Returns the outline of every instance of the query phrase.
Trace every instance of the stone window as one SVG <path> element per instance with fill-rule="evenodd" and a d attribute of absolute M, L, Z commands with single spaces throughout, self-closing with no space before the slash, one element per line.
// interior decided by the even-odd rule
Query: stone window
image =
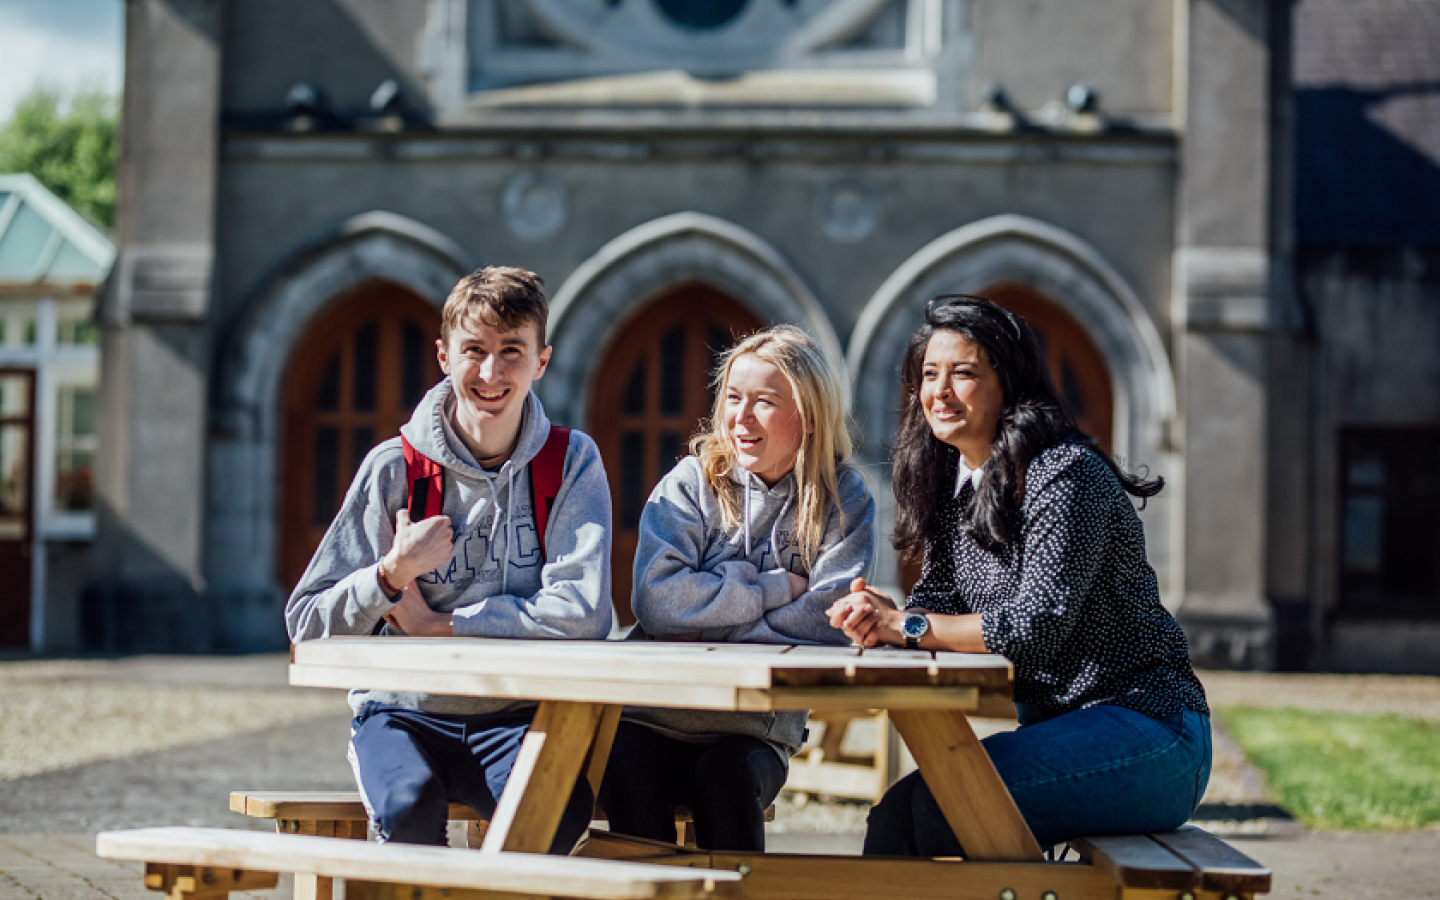
<path fill-rule="evenodd" d="M 936 71 L 946 67 L 945 58 L 962 53 L 956 23 L 941 27 L 948 5 L 933 0 L 446 0 L 431 0 L 421 65 L 431 74 L 434 98 L 441 108 L 556 105 L 647 106 L 698 102 L 725 105 L 811 105 L 925 107 L 936 103 Z M 759 83 L 746 78 L 761 73 Z"/>
<path fill-rule="evenodd" d="M 1440 467 L 1436 466 L 1436 449 L 1440 444 L 1440 429 L 1356 429 L 1343 432 L 1341 457 L 1340 614 L 1354 618 L 1389 617 L 1440 618 Z"/>

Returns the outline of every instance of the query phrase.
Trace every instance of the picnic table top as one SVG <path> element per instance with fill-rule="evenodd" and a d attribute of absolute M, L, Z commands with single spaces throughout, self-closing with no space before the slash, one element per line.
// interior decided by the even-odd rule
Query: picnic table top
<path fill-rule="evenodd" d="M 1012 672 L 1009 662 L 999 655 L 795 645 L 723 644 L 646 641 L 531 641 L 469 638 L 345 637 L 299 643 L 292 648 L 291 683 L 299 686 L 374 689 L 507 698 L 737 710 L 805 709 L 831 707 L 940 708 L 974 709 L 981 695 L 1009 695 Z"/>

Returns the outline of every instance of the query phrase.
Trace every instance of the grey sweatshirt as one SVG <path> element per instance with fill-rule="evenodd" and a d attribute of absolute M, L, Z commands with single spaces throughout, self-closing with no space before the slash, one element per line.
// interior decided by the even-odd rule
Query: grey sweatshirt
<path fill-rule="evenodd" d="M 797 492 L 793 473 L 770 487 L 738 466 L 730 475 L 742 492 L 743 523 L 729 531 L 723 527 L 720 503 L 695 457 L 687 457 L 659 482 L 642 513 L 635 563 L 632 608 L 647 635 L 662 640 L 687 634 L 708 642 L 849 644 L 847 637 L 830 626 L 825 610 L 848 591 L 852 579 L 868 575 L 876 552 L 875 503 L 861 474 L 843 465 L 838 474 L 839 506 L 829 509 L 819 555 L 808 572 L 794 538 Z M 686 743 L 709 743 L 731 734 L 746 734 L 766 741 L 788 760 L 802 745 L 807 712 L 761 713 L 629 708 L 624 716 Z M 809 578 L 809 590 L 792 601 L 787 571 Z"/>
<path fill-rule="evenodd" d="M 611 504 L 607 480 L 597 446 L 586 434 L 571 430 L 561 489 L 553 502 L 545 536 L 548 559 L 542 559 L 536 535 L 529 464 L 548 438 L 550 424 L 533 392 L 526 399 L 519 440 L 512 456 L 495 472 L 479 468 L 449 424 L 455 400 L 448 377 L 428 393 L 401 431 L 416 450 L 446 468 L 442 514 L 449 518 L 456 538 L 449 563 L 416 580 L 430 608 L 454 614 L 453 625 L 457 637 L 603 639 L 609 634 L 612 616 L 609 575 Z M 398 436 L 375 447 L 363 461 L 336 517 L 287 603 L 286 620 L 292 641 L 371 633 L 393 604 L 377 584 L 377 562 L 392 547 L 396 514 L 407 502 L 406 469 Z M 509 700 L 355 690 L 349 699 L 357 714 L 367 699 L 438 713 L 487 713 L 533 705 Z M 398 633 L 390 625 L 382 633 Z"/>

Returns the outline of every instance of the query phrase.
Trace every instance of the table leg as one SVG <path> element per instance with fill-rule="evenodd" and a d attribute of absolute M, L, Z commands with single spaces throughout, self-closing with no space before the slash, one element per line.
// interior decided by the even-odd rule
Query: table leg
<path fill-rule="evenodd" d="M 909 748 L 926 783 L 970 860 L 1041 861 L 1044 856 L 985 750 L 976 737 L 964 713 L 958 710 L 897 710 L 890 710 L 890 718 Z"/>
<path fill-rule="evenodd" d="M 619 723 L 623 707 L 618 705 L 612 705 L 604 707 L 586 765 L 586 776 L 594 795 L 598 799 L 604 775 Z"/>
<path fill-rule="evenodd" d="M 553 701 L 543 701 L 524 739 L 509 779 L 492 818 L 482 846 L 484 852 L 502 851 L 548 853 L 568 801 L 594 739 L 605 705 L 601 704 Z"/>

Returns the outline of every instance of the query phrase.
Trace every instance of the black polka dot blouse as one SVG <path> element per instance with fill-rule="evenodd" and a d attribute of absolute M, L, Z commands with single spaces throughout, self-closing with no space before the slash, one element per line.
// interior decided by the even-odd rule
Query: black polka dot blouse
<path fill-rule="evenodd" d="M 983 549 L 971 535 L 965 512 L 975 491 L 969 478 L 954 492 L 955 476 L 945 485 L 937 532 L 927 544 L 922 575 L 907 603 L 940 614 L 980 613 L 986 647 L 1010 660 L 1015 667 L 1015 699 L 1057 714 L 1099 704 L 1119 705 L 1160 718 L 1188 709 L 1209 714 L 1203 690 L 1191 667 L 1185 634 L 1160 602 L 1157 579 L 1146 558 L 1142 523 L 1117 477 L 1092 449 L 1064 442 L 1042 452 L 1028 466 L 1019 537 L 996 554 Z"/>

